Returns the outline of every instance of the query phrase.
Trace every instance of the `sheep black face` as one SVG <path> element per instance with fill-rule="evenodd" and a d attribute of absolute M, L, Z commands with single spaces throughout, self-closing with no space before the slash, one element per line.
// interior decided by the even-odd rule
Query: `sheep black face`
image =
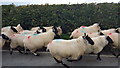
<path fill-rule="evenodd" d="M 2 33 L 2 38 L 6 40 L 10 40 L 9 37 L 3 34 Z"/>
<path fill-rule="evenodd" d="M 120 29 L 116 29 L 115 31 L 116 33 L 120 33 L 119 30 Z"/>
<path fill-rule="evenodd" d="M 46 32 L 46 29 L 45 28 L 40 26 L 39 28 L 42 29 L 42 32 Z"/>
<path fill-rule="evenodd" d="M 107 35 L 106 39 L 108 42 L 108 44 L 110 44 L 114 43 L 112 39 L 108 36 Z"/>
<path fill-rule="evenodd" d="M 38 34 L 42 33 L 41 32 L 40 33 L 37 29 L 36 33 Z"/>
<path fill-rule="evenodd" d="M 94 45 L 94 42 L 88 35 L 84 34 L 86 35 L 82 37 L 88 41 L 88 43 L 90 43 L 92 45 Z"/>
<path fill-rule="evenodd" d="M 18 33 L 16 32 L 18 32 L 12 25 L 11 28 L 13 31 L 14 32 Z"/>
<path fill-rule="evenodd" d="M 54 31 L 55 35 L 54 39 L 60 39 L 60 36 L 58 35 L 58 31 L 56 27 L 54 25 L 53 29 L 53 33 Z"/>

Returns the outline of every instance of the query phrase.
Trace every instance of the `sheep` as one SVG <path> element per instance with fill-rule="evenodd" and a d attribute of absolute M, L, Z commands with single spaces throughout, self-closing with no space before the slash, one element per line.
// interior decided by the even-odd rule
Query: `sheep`
<path fill-rule="evenodd" d="M 114 29 L 102 30 L 100 31 L 99 29 L 98 32 L 91 33 L 87 33 L 89 37 L 93 38 L 96 37 L 100 36 L 101 35 L 108 35 L 110 33 L 119 33 L 115 30 L 117 29 L 112 28 Z"/>
<path fill-rule="evenodd" d="M 11 41 L 10 46 L 10 54 L 14 53 L 13 52 L 13 49 L 16 49 L 20 52 L 18 53 L 24 54 L 16 47 L 21 46 L 19 47 L 24 47 L 23 39 L 29 35 L 31 34 L 15 34 L 11 36 L 10 37 Z"/>
<path fill-rule="evenodd" d="M 32 53 L 36 56 L 40 55 L 34 52 L 36 51 L 36 50 L 43 47 L 48 47 L 46 45 L 51 41 L 53 40 L 55 36 L 58 36 L 58 31 L 56 27 L 53 27 L 53 28 L 49 30 L 49 31 L 44 33 L 38 34 L 34 36 L 31 35 L 25 38 L 24 37 L 23 43 L 24 41 L 24 47 L 30 50 L 31 52 Z M 26 50 L 25 51 L 26 53 Z"/>
<path fill-rule="evenodd" d="M 101 30 L 102 33 L 106 35 L 110 33 L 119 33 L 115 30 L 117 29 L 112 28 L 112 29 L 105 30 Z"/>
<path fill-rule="evenodd" d="M 112 39 L 114 43 L 113 42 L 113 47 L 118 48 L 116 49 L 120 49 L 120 44 L 119 40 L 120 38 L 120 34 L 118 33 L 109 33 L 108 36 Z M 120 52 L 117 56 L 116 54 L 116 58 L 118 58 L 120 56 Z"/>
<path fill-rule="evenodd" d="M 11 25 L 10 29 L 9 29 L 5 32 L 1 32 L 1 34 L 3 34 L 9 37 L 10 36 L 19 32 L 12 26 Z"/>
<path fill-rule="evenodd" d="M 11 40 L 11 44 L 10 45 L 11 49 L 10 50 L 10 54 L 14 53 L 13 52 L 13 49 L 17 49 L 22 55 L 22 52 L 17 48 L 18 46 L 23 47 L 24 47 L 23 39 L 29 35 L 33 35 L 34 36 L 40 33 L 38 31 L 34 32 L 35 31 L 24 30 L 24 31 L 17 34 L 15 34 L 11 36 L 10 35 Z M 26 53 L 25 52 L 25 54 L 26 54 Z"/>
<path fill-rule="evenodd" d="M 100 31 L 92 33 L 87 33 L 90 38 L 99 37 L 97 36 L 105 35 Z"/>
<path fill-rule="evenodd" d="M 19 32 L 23 30 L 23 29 L 20 25 L 19 23 L 17 26 L 18 27 L 12 26 Z M 5 32 L 9 30 L 11 26 L 6 26 L 8 27 L 3 27 L 1 30 L 1 32 Z"/>
<path fill-rule="evenodd" d="M 82 36 L 76 39 L 67 40 L 61 39 L 54 40 L 47 45 L 47 50 L 51 51 L 50 52 L 50 53 L 56 61 L 57 62 L 63 64 L 63 65 L 69 67 L 61 61 L 63 60 L 61 59 L 65 58 L 69 58 L 67 61 L 73 62 L 71 61 L 77 61 L 81 59 L 83 57 L 81 56 L 85 54 L 84 53 L 86 50 L 86 46 L 89 44 L 94 45 L 94 43 L 90 37 L 87 35 L 87 37 L 85 33 L 85 36 Z"/>
<path fill-rule="evenodd" d="M 34 27 L 30 30 L 33 31 L 37 30 L 37 32 L 44 33 L 42 32 L 46 32 L 53 28 L 53 26 L 49 26 L 51 27 Z M 62 34 L 62 30 L 60 26 L 57 27 L 58 33 L 58 35 L 61 35 Z"/>
<path fill-rule="evenodd" d="M 37 30 L 38 31 L 36 31 L 24 30 L 18 33 L 23 34 L 31 34 L 40 33 L 42 33 Z"/>
<path fill-rule="evenodd" d="M 70 38 L 78 38 L 78 37 L 83 35 L 83 33 L 86 33 L 84 32 L 89 33 L 98 32 L 96 31 L 101 30 L 99 25 L 100 24 L 96 23 L 92 25 L 87 27 L 85 26 L 81 26 L 80 28 L 76 29 L 71 33 Z"/>
<path fill-rule="evenodd" d="M 11 41 L 11 39 L 7 36 L 3 34 L 0 36 L 0 48 L 2 48 L 6 41 L 6 40 Z"/>
<path fill-rule="evenodd" d="M 52 26 L 49 27 L 35 27 L 31 28 L 31 31 L 35 31 L 39 29 L 45 29 L 46 31 L 45 32 L 50 30 L 48 29 L 52 29 L 54 27 Z"/>
<path fill-rule="evenodd" d="M 13 49 L 17 49 L 21 54 L 22 52 L 16 47 L 20 46 L 21 47 L 25 47 L 23 45 L 23 43 L 24 45 L 23 40 L 26 36 L 31 35 L 35 36 L 40 33 L 38 30 L 36 32 L 34 31 L 25 30 L 19 33 L 20 34 L 15 34 L 11 36 L 11 45 L 10 43 L 11 50 L 10 48 L 10 53 L 11 55 L 13 53 Z M 61 33 L 61 29 L 59 28 L 57 28 L 59 36 Z M 25 54 L 27 54 L 26 52 Z"/>
<path fill-rule="evenodd" d="M 9 26 L 5 26 L 7 27 L 3 27 L 1 30 L 1 32 L 5 32 L 11 27 Z"/>
<path fill-rule="evenodd" d="M 86 54 L 90 53 L 94 53 L 97 54 L 97 60 L 101 60 L 100 56 L 101 52 L 105 46 L 109 44 L 109 46 L 115 42 L 112 40 L 113 39 L 108 36 L 106 36 L 102 35 L 104 36 L 100 36 L 92 38 L 91 38 L 94 42 L 95 44 L 93 46 L 89 46 L 88 44 L 86 51 L 85 52 Z"/>

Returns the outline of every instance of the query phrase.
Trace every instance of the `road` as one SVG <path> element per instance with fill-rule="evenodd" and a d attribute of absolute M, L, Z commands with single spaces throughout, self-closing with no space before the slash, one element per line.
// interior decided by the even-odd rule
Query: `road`
<path fill-rule="evenodd" d="M 64 67 L 60 64 L 56 63 L 52 57 L 49 53 L 50 52 L 39 52 L 40 56 L 35 56 L 32 54 L 24 55 L 26 54 L 21 54 L 16 51 L 11 55 L 10 56 L 9 51 L 3 51 L 2 54 L 2 64 L 3 68 L 12 68 L 16 67 L 17 68 L 23 66 L 22 68 L 24 67 L 28 67 L 31 68 L 29 67 L 33 66 L 32 68 L 36 66 L 36 67 L 39 66 L 47 67 L 48 66 L 59 66 L 57 67 L 61 66 Z M 119 66 L 120 64 L 120 58 L 118 58 L 118 59 L 111 55 L 101 55 L 102 61 L 100 61 L 96 60 L 96 55 L 84 55 L 82 60 L 75 62 L 69 62 L 64 59 L 63 62 L 69 66 L 73 66 L 74 68 L 74 66 L 89 67 L 89 66 L 96 67 L 102 67 L 100 66 L 107 68 L 105 67 L 118 68 L 118 64 Z M 120 65 L 119 67 L 120 68 Z"/>

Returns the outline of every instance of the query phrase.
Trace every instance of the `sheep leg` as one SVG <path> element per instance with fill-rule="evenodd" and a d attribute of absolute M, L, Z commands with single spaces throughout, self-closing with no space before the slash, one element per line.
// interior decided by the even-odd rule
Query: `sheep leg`
<path fill-rule="evenodd" d="M 100 60 L 101 61 L 100 55 L 101 53 L 100 51 L 97 55 L 97 60 Z"/>
<path fill-rule="evenodd" d="M 113 51 L 109 51 L 113 54 L 112 55 L 116 56 L 116 55 Z"/>
<path fill-rule="evenodd" d="M 111 51 L 112 55 L 116 56 L 115 52 L 113 50 L 112 46 L 110 44 L 109 50 L 110 48 L 110 53 Z"/>
<path fill-rule="evenodd" d="M 53 56 L 54 60 L 58 63 L 60 63 L 62 62 L 58 60 L 54 57 Z"/>
<path fill-rule="evenodd" d="M 67 68 L 71 68 L 70 67 L 61 61 L 61 64 Z"/>
<path fill-rule="evenodd" d="M 31 52 L 36 56 L 39 56 L 39 54 L 35 52 Z"/>
<path fill-rule="evenodd" d="M 67 68 L 69 68 L 69 66 L 64 63 L 63 62 L 58 60 L 54 57 L 53 57 L 57 63 L 60 63 Z"/>
<path fill-rule="evenodd" d="M 116 57 L 117 59 L 120 55 L 120 54 L 119 53 Z"/>
<path fill-rule="evenodd" d="M 27 54 L 29 54 L 27 52 L 27 48 L 25 46 L 24 49 L 24 53 Z"/>
<path fill-rule="evenodd" d="M 13 48 L 10 48 L 10 53 L 12 56 L 13 50 Z"/>
<path fill-rule="evenodd" d="M 82 59 L 82 56 L 81 56 L 77 59 L 68 59 L 66 60 L 70 62 L 77 61 L 78 61 Z"/>
<path fill-rule="evenodd" d="M 82 54 L 78 59 L 78 61 L 82 59 L 83 58 Z"/>
<path fill-rule="evenodd" d="M 29 50 L 31 51 L 31 54 L 32 52 L 35 56 L 39 56 L 38 52 L 37 54 L 36 51 L 38 49 L 34 48 Z"/>
<path fill-rule="evenodd" d="M 24 54 L 17 48 L 16 49 L 20 52 L 18 53 Z"/>

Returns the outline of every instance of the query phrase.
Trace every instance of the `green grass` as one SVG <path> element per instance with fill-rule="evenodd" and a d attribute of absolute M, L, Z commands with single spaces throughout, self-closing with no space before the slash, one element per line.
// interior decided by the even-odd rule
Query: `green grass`
<path fill-rule="evenodd" d="M 71 35 L 66 34 L 62 34 L 61 37 L 61 39 L 70 39 L 69 36 Z"/>

